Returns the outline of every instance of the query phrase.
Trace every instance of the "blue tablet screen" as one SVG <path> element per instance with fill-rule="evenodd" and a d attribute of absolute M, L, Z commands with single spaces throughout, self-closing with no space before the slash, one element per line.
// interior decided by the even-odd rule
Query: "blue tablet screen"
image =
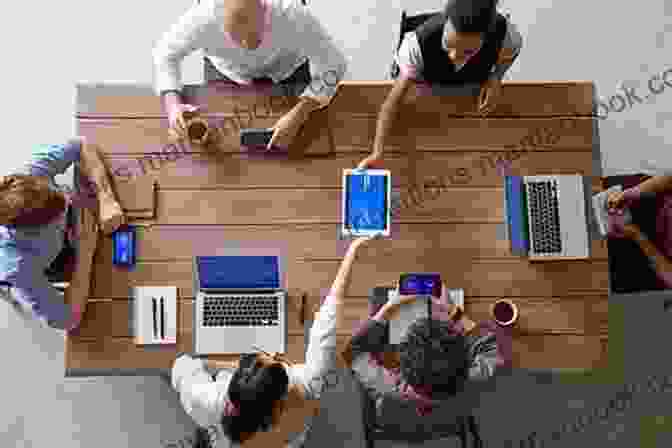
<path fill-rule="evenodd" d="M 345 227 L 355 230 L 385 230 L 386 226 L 387 208 L 387 185 L 388 177 L 381 175 L 352 174 L 347 176 L 346 181 L 346 188 Z M 366 179 L 368 176 L 368 186 Z"/>

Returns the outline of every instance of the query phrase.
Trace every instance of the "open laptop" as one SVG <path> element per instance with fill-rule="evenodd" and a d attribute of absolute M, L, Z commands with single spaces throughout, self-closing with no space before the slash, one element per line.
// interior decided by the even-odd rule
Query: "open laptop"
<path fill-rule="evenodd" d="M 573 259 L 584 259 L 590 257 L 590 248 L 589 225 L 586 212 L 586 200 L 582 175 L 546 175 L 544 176 L 523 176 L 530 247 L 528 255 L 532 261 L 539 261 L 556 258 Z"/>
<path fill-rule="evenodd" d="M 251 353 L 253 344 L 265 351 L 286 353 L 287 340 L 286 291 L 282 289 L 283 273 L 280 256 L 196 256 L 194 260 L 194 276 L 196 296 L 196 304 L 194 314 L 194 351 L 198 354 L 228 354 Z"/>

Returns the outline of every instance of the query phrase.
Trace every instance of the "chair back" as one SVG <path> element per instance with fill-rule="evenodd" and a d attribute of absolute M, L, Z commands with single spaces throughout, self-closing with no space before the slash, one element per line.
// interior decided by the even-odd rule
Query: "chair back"
<path fill-rule="evenodd" d="M 431 13 L 424 13 L 411 16 L 408 16 L 405 10 L 402 10 L 399 32 L 399 36 L 395 51 L 395 55 L 400 49 L 405 33 L 412 31 L 421 25 L 427 20 L 439 12 Z M 396 79 L 399 74 L 399 67 L 395 60 L 393 59 L 390 75 L 392 79 Z"/>

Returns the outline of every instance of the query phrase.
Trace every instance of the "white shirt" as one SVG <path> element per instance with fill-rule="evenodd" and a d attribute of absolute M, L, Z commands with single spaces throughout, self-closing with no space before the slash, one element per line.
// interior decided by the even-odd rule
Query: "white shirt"
<path fill-rule="evenodd" d="M 221 73 L 240 84 L 249 84 L 256 78 L 268 77 L 277 83 L 292 75 L 305 61 L 309 61 L 312 82 L 300 96 L 317 100 L 324 105 L 329 102 L 336 92 L 336 84 L 342 79 L 347 67 L 347 60 L 323 27 L 309 9 L 297 0 L 261 0 L 263 12 L 262 40 L 258 48 L 251 50 L 240 47 L 223 28 L 222 15 L 226 0 L 201 0 L 200 4 L 192 6 L 157 43 L 153 51 L 155 71 L 155 89 L 157 94 L 169 90 L 182 90 L 180 62 L 189 54 L 198 49 L 203 49 L 206 56 Z"/>
<path fill-rule="evenodd" d="M 198 425 L 215 433 L 210 440 L 216 440 L 215 448 L 232 447 L 232 442 L 224 434 L 219 422 L 224 411 L 225 403 L 228 398 L 228 389 L 234 370 L 226 369 L 219 372 L 215 382 L 205 368 L 203 360 L 184 355 L 176 359 L 171 372 L 172 386 L 179 394 L 181 402 L 187 414 L 191 416 Z M 305 389 L 307 399 L 319 400 L 322 394 L 326 390 L 328 374 L 337 370 L 336 340 L 336 314 L 338 305 L 328 296 L 316 316 L 310 334 L 309 343 L 306 354 L 306 363 L 290 366 L 288 373 L 290 384 L 301 384 Z M 304 443 L 309 421 L 304 432 L 285 444 L 290 448 L 300 447 Z"/>

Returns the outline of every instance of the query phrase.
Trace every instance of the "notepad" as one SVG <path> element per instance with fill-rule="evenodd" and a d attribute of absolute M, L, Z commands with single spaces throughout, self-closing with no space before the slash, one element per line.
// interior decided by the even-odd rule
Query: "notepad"
<path fill-rule="evenodd" d="M 133 288 L 133 319 L 134 341 L 136 345 L 153 345 L 176 344 L 177 340 L 177 287 L 171 286 L 139 286 Z"/>

